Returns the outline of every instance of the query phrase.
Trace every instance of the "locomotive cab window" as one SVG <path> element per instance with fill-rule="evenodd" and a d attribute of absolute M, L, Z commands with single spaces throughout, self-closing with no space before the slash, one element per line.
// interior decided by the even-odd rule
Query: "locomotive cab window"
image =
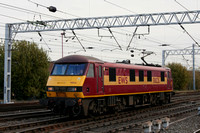
<path fill-rule="evenodd" d="M 89 69 L 87 75 L 87 77 L 94 77 L 94 65 L 92 64 L 90 64 Z"/>
<path fill-rule="evenodd" d="M 83 64 L 55 64 L 52 72 L 51 75 L 83 75 L 85 70 L 85 66 L 87 65 Z"/>
<path fill-rule="evenodd" d="M 152 81 L 152 71 L 147 71 L 147 81 L 150 82 Z"/>
<path fill-rule="evenodd" d="M 66 72 L 66 75 L 83 75 L 85 68 L 85 64 L 69 64 Z"/>
<path fill-rule="evenodd" d="M 130 81 L 135 81 L 135 71 L 136 70 L 132 69 L 130 71 Z"/>
<path fill-rule="evenodd" d="M 55 64 L 52 72 L 51 75 L 64 75 L 67 68 L 67 64 Z"/>
<path fill-rule="evenodd" d="M 144 81 L 144 71 L 143 70 L 139 70 L 139 81 L 142 82 Z"/>
<path fill-rule="evenodd" d="M 109 68 L 109 81 L 116 81 L 116 68 Z"/>
<path fill-rule="evenodd" d="M 165 81 L 165 77 L 164 72 L 161 72 L 161 81 L 164 82 Z"/>

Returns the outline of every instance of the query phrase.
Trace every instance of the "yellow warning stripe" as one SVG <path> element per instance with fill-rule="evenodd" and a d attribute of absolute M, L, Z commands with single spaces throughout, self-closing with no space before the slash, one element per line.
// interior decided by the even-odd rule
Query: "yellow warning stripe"
<path fill-rule="evenodd" d="M 98 97 L 112 96 L 126 95 L 134 95 L 141 94 L 154 93 L 167 92 L 172 92 L 172 90 L 167 90 L 165 91 L 158 91 L 144 92 L 131 93 L 127 93 L 113 94 L 100 95 L 96 95 L 84 96 L 84 98 Z"/>
<path fill-rule="evenodd" d="M 83 92 L 53 92 L 47 91 L 46 94 L 47 92 L 47 97 L 58 97 L 73 98 L 84 98 L 99 97 L 113 96 L 126 95 L 131 95 L 144 94 L 153 93 L 168 92 L 172 92 L 172 90 L 167 90 L 163 91 L 155 91 L 145 92 L 129 93 L 113 94 L 97 95 L 92 95 L 84 96 Z"/>

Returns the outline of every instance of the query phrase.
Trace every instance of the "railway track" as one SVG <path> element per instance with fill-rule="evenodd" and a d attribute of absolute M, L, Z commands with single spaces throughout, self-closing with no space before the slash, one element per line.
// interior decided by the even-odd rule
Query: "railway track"
<path fill-rule="evenodd" d="M 82 118 L 80 119 L 76 118 L 72 120 L 68 118 L 59 116 L 55 116 L 51 114 L 45 116 L 45 110 L 44 112 L 32 113 L 27 114 L 25 113 L 18 116 L 17 114 L 12 116 L 13 115 L 0 115 L 0 120 L 8 121 L 6 125 L 0 124 L 0 132 L 50 132 L 54 133 L 59 132 L 113 132 L 136 132 L 141 130 L 142 123 L 155 120 L 160 119 L 167 117 L 172 119 L 180 115 L 185 113 L 185 114 L 193 112 L 197 110 L 197 106 L 200 106 L 200 97 L 197 95 L 187 94 L 181 96 L 181 98 L 177 96 L 172 98 L 172 103 L 161 106 L 151 107 L 147 106 L 145 107 L 141 107 L 133 109 L 128 109 L 122 112 L 115 114 L 109 114 L 92 118 Z M 17 123 L 9 125 L 9 121 L 16 120 Z M 23 119 L 31 119 L 32 114 L 32 120 L 27 120 L 20 121 Z M 49 114 L 48 110 L 46 113 Z"/>
<path fill-rule="evenodd" d="M 23 110 L 39 109 L 44 109 L 45 107 L 40 105 L 39 102 L 40 101 L 36 101 L 32 102 L 27 102 L 23 103 L 25 102 L 21 102 L 6 104 L 0 104 L 0 112 L 16 111 Z"/>
<path fill-rule="evenodd" d="M 94 121 L 92 122 L 81 124 L 69 127 L 64 128 L 56 131 L 52 131 L 52 133 L 69 132 L 82 132 L 86 131 L 95 132 L 101 131 L 102 132 L 114 132 L 130 130 L 131 129 L 138 126 L 138 125 L 142 125 L 142 123 L 149 121 L 156 120 L 161 118 L 170 117 L 178 115 L 182 113 L 190 112 L 196 110 L 196 105 L 200 105 L 200 103 L 196 104 L 193 104 L 185 105 L 181 107 L 177 107 L 175 108 L 173 107 L 164 109 L 163 111 L 157 110 L 153 110 L 145 112 L 140 112 L 127 116 L 118 116 L 106 119 Z M 136 115 L 136 114 L 138 114 L 140 115 Z"/>
<path fill-rule="evenodd" d="M 52 112 L 50 110 L 42 109 L 37 109 L 35 110 L 17 111 L 13 111 L 2 114 L 0 114 L 0 121 L 5 121 L 3 122 L 17 120 L 32 118 L 34 117 L 47 116 L 52 116 Z"/>

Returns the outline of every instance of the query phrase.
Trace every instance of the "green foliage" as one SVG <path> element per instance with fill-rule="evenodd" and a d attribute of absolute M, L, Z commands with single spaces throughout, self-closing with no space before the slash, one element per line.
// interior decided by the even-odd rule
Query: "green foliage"
<path fill-rule="evenodd" d="M 196 90 L 200 90 L 200 71 L 196 71 L 195 74 L 195 82 Z M 189 82 L 188 87 L 190 90 L 193 90 L 193 71 L 189 71 L 189 80 L 190 78 Z"/>
<path fill-rule="evenodd" d="M 170 63 L 167 65 L 170 69 L 171 68 L 173 80 L 173 88 L 176 90 L 183 90 L 187 89 L 187 86 L 189 82 L 189 74 L 186 68 L 187 67 L 185 67 L 178 63 Z"/>
<path fill-rule="evenodd" d="M 37 98 L 41 97 L 41 96 L 45 90 L 45 87 L 49 72 L 48 70 L 49 64 L 49 60 L 47 55 L 42 48 L 38 48 L 37 44 L 33 43 L 28 43 L 25 41 L 19 41 L 21 42 L 17 42 L 13 43 L 12 48 L 12 69 L 11 73 L 12 77 L 11 82 L 12 89 L 12 93 L 15 97 L 17 99 L 24 99 Z M 0 56 L 0 65 L 4 61 Z M 0 74 L 2 70 L 2 65 L 0 71 Z M 2 87 L 2 82 L 1 85 Z"/>
<path fill-rule="evenodd" d="M 200 90 L 200 71 L 196 71 L 195 74 L 195 75 L 196 81 L 195 79 L 196 90 Z"/>

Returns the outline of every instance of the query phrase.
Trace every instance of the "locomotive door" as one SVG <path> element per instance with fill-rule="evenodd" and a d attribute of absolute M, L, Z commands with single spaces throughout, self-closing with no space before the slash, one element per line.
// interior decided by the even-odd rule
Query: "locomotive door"
<path fill-rule="evenodd" d="M 171 74 L 168 70 L 167 75 L 167 89 L 172 89 L 172 81 Z"/>
<path fill-rule="evenodd" d="M 96 64 L 96 73 L 97 87 L 97 93 L 99 94 L 103 94 L 104 92 L 104 87 L 103 83 L 104 85 L 103 80 L 103 68 L 100 64 Z"/>

